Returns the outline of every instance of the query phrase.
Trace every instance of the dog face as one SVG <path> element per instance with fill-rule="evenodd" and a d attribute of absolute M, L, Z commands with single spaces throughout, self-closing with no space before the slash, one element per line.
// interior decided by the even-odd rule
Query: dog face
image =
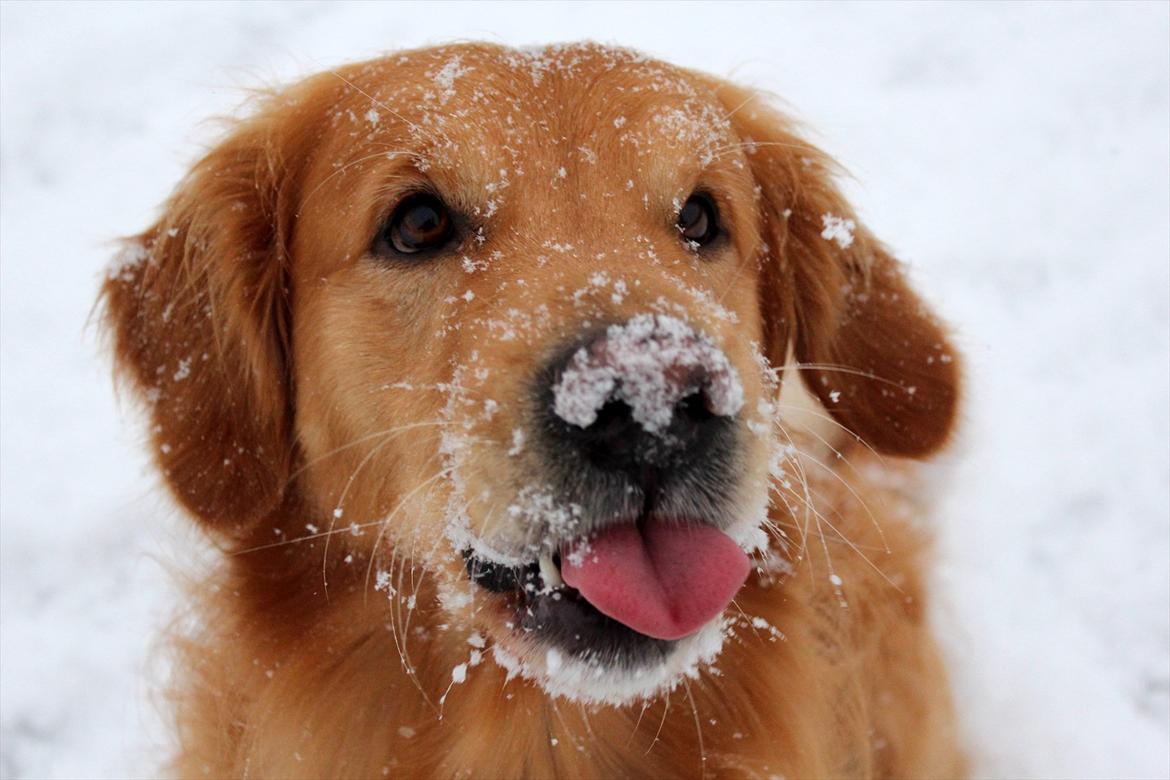
<path fill-rule="evenodd" d="M 794 350 L 804 379 L 842 426 L 884 453 L 919 456 L 940 447 L 951 426 L 956 392 L 955 365 L 940 327 L 904 283 L 896 264 L 855 219 L 830 182 L 831 163 L 746 91 L 627 52 L 583 44 L 528 53 L 487 46 L 456 46 L 408 53 L 318 76 L 270 98 L 197 166 L 175 194 L 158 224 L 127 246 L 105 287 L 119 361 L 150 403 L 157 459 L 177 498 L 212 531 L 242 548 L 260 539 L 291 541 L 290 521 L 311 525 L 316 578 L 357 561 L 366 565 L 378 586 L 403 599 L 403 577 L 432 577 L 447 619 L 491 640 L 498 660 L 557 693 L 598 701 L 623 701 L 665 688 L 720 647 L 720 615 L 748 573 L 748 555 L 765 549 L 771 485 L 790 451 L 776 429 L 777 369 Z"/>

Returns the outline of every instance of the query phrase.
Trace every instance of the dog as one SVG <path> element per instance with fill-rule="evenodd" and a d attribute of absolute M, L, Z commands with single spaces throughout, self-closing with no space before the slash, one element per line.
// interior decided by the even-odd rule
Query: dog
<path fill-rule="evenodd" d="M 330 71 L 262 96 L 176 188 L 153 227 L 125 242 L 103 282 L 102 300 L 118 373 L 146 408 L 152 454 L 170 494 L 213 543 L 217 560 L 174 632 L 175 775 L 196 777 L 957 777 L 965 770 L 945 671 L 926 618 L 924 502 L 914 466 L 946 446 L 957 423 L 960 363 L 943 325 L 908 285 L 899 262 L 859 221 L 835 185 L 835 164 L 757 93 L 626 50 L 585 43 L 526 50 L 470 43 L 410 51 Z"/>

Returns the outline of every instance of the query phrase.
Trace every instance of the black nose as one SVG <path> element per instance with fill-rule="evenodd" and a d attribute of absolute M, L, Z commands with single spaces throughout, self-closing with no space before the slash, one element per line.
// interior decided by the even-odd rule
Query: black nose
<path fill-rule="evenodd" d="M 666 468 L 692 464 L 698 461 L 719 432 L 728 426 L 729 419 L 714 414 L 707 409 L 704 391 L 698 390 L 675 403 L 669 426 L 652 434 L 633 418 L 633 409 L 624 400 L 610 400 L 600 409 L 596 421 L 584 428 L 561 422 L 560 431 L 563 443 L 574 448 L 593 465 L 601 469 L 641 474 L 647 469 Z"/>
<path fill-rule="evenodd" d="M 545 375 L 550 378 L 545 409 L 552 441 L 600 470 L 627 473 L 641 481 L 658 470 L 698 466 L 713 447 L 725 445 L 733 421 L 713 384 L 727 379 L 725 361 L 713 368 L 701 359 L 712 346 L 702 342 L 702 349 L 681 349 L 647 357 L 623 344 L 621 349 L 608 349 L 605 333 L 560 357 Z M 577 392 L 587 396 L 584 404 L 563 403 L 560 393 Z M 647 341 L 646 350 L 654 350 L 662 345 Z M 594 371 L 595 376 L 581 377 L 582 372 Z"/>

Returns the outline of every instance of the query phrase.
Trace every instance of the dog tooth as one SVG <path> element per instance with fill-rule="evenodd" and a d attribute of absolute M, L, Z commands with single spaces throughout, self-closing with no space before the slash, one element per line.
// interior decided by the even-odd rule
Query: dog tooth
<path fill-rule="evenodd" d="M 545 553 L 540 556 L 538 560 L 541 575 L 545 589 L 552 589 L 561 586 L 563 583 L 560 573 L 553 561 L 551 554 Z"/>

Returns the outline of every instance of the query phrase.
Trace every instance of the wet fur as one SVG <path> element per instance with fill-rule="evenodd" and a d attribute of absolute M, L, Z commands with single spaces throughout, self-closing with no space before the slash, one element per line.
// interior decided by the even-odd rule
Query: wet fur
<path fill-rule="evenodd" d="M 740 317 L 739 331 L 708 320 L 742 370 L 755 339 L 775 366 L 793 349 L 801 377 L 835 418 L 837 460 L 826 444 L 809 437 L 794 442 L 810 455 L 793 461 L 792 488 L 776 488 L 771 569 L 763 565 L 736 598 L 734 634 L 712 667 L 644 706 L 587 707 L 556 698 L 485 659 L 453 686 L 452 668 L 469 660 L 468 634 L 495 619 L 442 607 L 439 590 L 462 576 L 456 554 L 441 544 L 443 460 L 438 451 L 451 367 L 478 349 L 493 372 L 493 398 L 520 397 L 536 366 L 530 350 L 493 349 L 469 307 L 452 310 L 465 329 L 430 348 L 434 330 L 385 326 L 424 320 L 446 289 L 442 269 L 411 269 L 409 284 L 380 270 L 354 269 L 388 195 L 378 153 L 398 148 L 411 121 L 369 96 L 386 84 L 431 86 L 428 76 L 456 55 L 473 69 L 461 76 L 454 106 L 488 74 L 514 71 L 516 54 L 497 47 L 470 45 L 415 52 L 326 73 L 267 97 L 191 170 L 154 226 L 137 238 L 147 259 L 114 267 L 103 296 L 119 371 L 147 401 L 153 452 L 167 486 L 223 553 L 217 570 L 190 593 L 194 619 L 175 632 L 176 775 L 223 777 L 515 776 L 950 777 L 963 774 L 946 676 L 926 623 L 925 541 L 910 458 L 925 458 L 947 443 L 958 399 L 958 365 L 942 327 L 908 287 L 894 258 L 859 224 L 848 248 L 821 237 L 823 214 L 856 219 L 832 183 L 833 164 L 755 95 L 709 77 L 650 63 L 722 108 L 743 146 L 731 152 L 751 174 L 724 173 L 741 273 L 721 278 L 680 269 L 688 284 L 714 286 Z M 549 54 L 585 74 L 580 80 L 550 72 L 545 88 L 574 109 L 563 120 L 586 122 L 586 108 L 648 83 L 647 66 L 629 54 L 586 45 Z M 500 215 L 528 238 L 513 251 L 526 257 L 574 232 L 572 220 L 534 208 Z M 501 419 L 475 420 L 476 447 L 472 470 L 492 475 L 509 466 L 503 451 L 520 412 L 504 411 Z M 555 323 L 536 351 L 557 349 L 575 325 L 555 285 L 530 266 L 523 301 L 548 301 Z M 457 280 L 482 307 L 505 309 L 520 292 L 495 289 L 483 272 Z M 373 104 L 398 135 L 383 147 L 352 128 Z M 401 382 L 408 366 L 410 387 L 337 396 L 335 387 L 360 380 L 371 388 Z M 511 203 L 532 201 L 548 191 L 514 179 Z M 601 122 L 597 135 L 620 157 L 617 127 Z M 455 163 L 488 167 L 478 155 L 456 150 Z M 648 271 L 646 286 L 685 301 Z M 376 588 L 384 571 L 400 598 Z M 616 192 L 628 175 L 618 167 L 611 182 Z"/>

